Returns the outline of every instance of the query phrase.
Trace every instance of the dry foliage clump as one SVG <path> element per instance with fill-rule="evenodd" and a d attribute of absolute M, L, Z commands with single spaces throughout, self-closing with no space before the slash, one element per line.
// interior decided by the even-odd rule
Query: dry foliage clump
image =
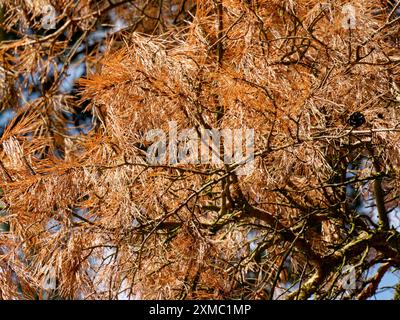
<path fill-rule="evenodd" d="M 155 32 L 126 34 L 115 51 L 110 46 L 97 72 L 80 81 L 82 99 L 95 117 L 96 127 L 87 135 L 69 139 L 64 159 L 48 154 L 37 158 L 37 151 L 50 143 L 50 138 L 42 134 L 40 112 L 32 106 L 23 116 L 25 122 L 3 133 L 1 162 L 3 199 L 8 211 L 0 222 L 7 222 L 11 230 L 0 234 L 0 298 L 17 297 L 21 289 L 25 297 L 49 297 L 92 299 L 142 298 L 181 299 L 282 298 L 293 299 L 349 297 L 363 299 L 374 295 L 379 281 L 364 279 L 365 272 L 379 263 L 378 278 L 400 266 L 400 235 L 389 215 L 398 207 L 399 185 L 400 137 L 399 19 L 379 1 L 365 0 L 352 1 L 356 25 L 342 8 L 348 1 L 263 1 L 198 1 L 190 23 L 173 24 Z M 145 134 L 152 129 L 169 130 L 172 120 L 179 131 L 193 127 L 198 134 L 203 129 L 255 129 L 254 171 L 246 175 L 236 175 L 236 164 L 150 164 L 145 156 L 149 144 Z M 358 286 L 350 292 L 340 284 L 345 264 L 355 266 Z M 347 122 L 357 111 L 366 121 L 354 129 Z M 370 215 L 361 213 L 356 202 L 369 203 Z"/>

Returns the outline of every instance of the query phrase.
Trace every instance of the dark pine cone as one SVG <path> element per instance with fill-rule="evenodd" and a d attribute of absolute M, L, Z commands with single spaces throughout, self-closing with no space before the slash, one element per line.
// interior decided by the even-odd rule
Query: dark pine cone
<path fill-rule="evenodd" d="M 365 118 L 363 114 L 359 112 L 355 112 L 349 117 L 348 122 L 348 124 L 353 127 L 355 128 L 359 127 L 365 123 L 366 122 Z"/>

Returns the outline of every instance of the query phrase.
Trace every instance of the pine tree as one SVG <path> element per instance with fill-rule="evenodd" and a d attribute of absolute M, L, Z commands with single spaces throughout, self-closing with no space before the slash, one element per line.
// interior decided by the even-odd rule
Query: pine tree
<path fill-rule="evenodd" d="M 201 1 L 149 1 L 144 7 L 141 1 L 53 1 L 57 25 L 55 30 L 42 30 L 38 1 L 3 1 L 3 41 L 0 47 L 3 68 L 7 71 L 3 91 L 16 115 L 1 135 L 1 196 L 5 207 L 0 222 L 9 226 L 0 233 L 0 298 L 75 299 L 161 298 L 166 299 L 307 299 L 368 298 L 377 293 L 381 278 L 399 268 L 400 228 L 395 218 L 398 211 L 400 146 L 399 121 L 399 20 L 397 6 L 370 0 L 321 2 L 312 0 L 270 1 L 209 0 Z M 157 163 L 150 158 L 155 144 L 149 132 L 165 132 L 168 153 L 174 142 L 172 127 L 177 129 L 177 151 L 187 144 L 178 135 L 186 129 L 192 129 L 195 142 L 213 148 L 199 138 L 205 130 L 254 130 L 254 170 L 238 174 L 243 165 L 234 160 L 225 162 L 227 136 L 211 151 L 219 155 L 218 162 L 174 161 L 172 153 Z M 74 62 L 84 60 L 86 71 L 68 94 L 59 87 Z M 125 29 L 109 33 L 94 45 L 89 36 L 119 19 L 125 21 Z M 82 114 L 92 119 L 88 130 L 84 129 Z M 351 274 L 351 287 L 343 285 Z M 22 101 L 28 89 L 29 101 Z"/>

